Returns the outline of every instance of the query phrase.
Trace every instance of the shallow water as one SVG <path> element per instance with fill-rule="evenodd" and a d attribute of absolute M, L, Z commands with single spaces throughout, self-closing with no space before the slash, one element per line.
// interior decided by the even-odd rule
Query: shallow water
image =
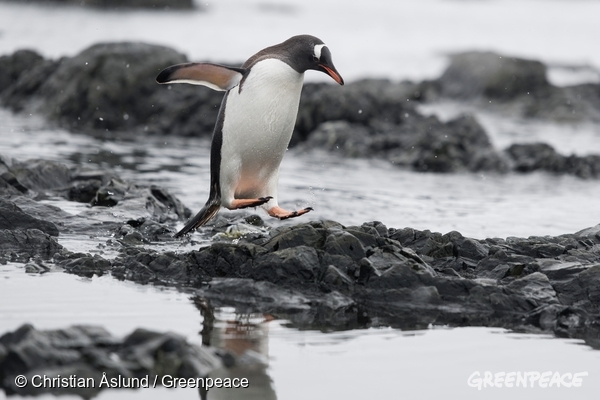
<path fill-rule="evenodd" d="M 474 399 L 479 398 L 503 399 L 507 396 L 518 399 L 558 399 L 568 395 L 577 398 L 592 398 L 600 389 L 600 352 L 591 350 L 579 340 L 556 339 L 543 335 L 515 334 L 498 328 L 433 328 L 422 331 L 403 331 L 386 328 L 324 333 L 316 331 L 300 331 L 286 327 L 284 321 L 272 320 L 264 315 L 237 315 L 230 309 L 217 310 L 215 329 L 211 334 L 213 343 L 233 350 L 251 349 L 264 357 L 267 368 L 250 368 L 237 372 L 250 379 L 251 391 L 209 391 L 209 399 L 239 398 L 256 399 L 351 399 L 404 397 L 417 398 L 433 398 L 452 394 L 452 398 Z M 191 342 L 200 344 L 203 318 L 194 304 L 192 295 L 169 289 L 117 281 L 107 276 L 89 279 L 57 272 L 42 274 L 26 274 L 20 264 L 0 265 L 0 310 L 2 331 L 14 330 L 23 323 L 33 323 L 37 329 L 59 328 L 75 324 L 92 324 L 104 326 L 113 334 L 122 336 L 139 327 L 161 331 L 168 329 L 183 335 Z M 467 385 L 469 377 L 476 371 L 480 373 L 547 371 L 566 373 L 588 372 L 580 388 L 485 388 L 480 391 Z M 198 392 L 192 389 L 167 389 L 162 388 L 134 391 L 103 391 L 97 399 L 132 398 L 157 399 L 175 395 L 179 398 L 199 399 Z"/>
<path fill-rule="evenodd" d="M 557 85 L 600 81 L 600 53 L 593 51 L 600 36 L 600 3 L 589 1 L 550 1 L 528 0 L 466 1 L 430 0 L 419 2 L 374 0 L 368 3 L 306 0 L 282 5 L 259 1 L 226 0 L 207 4 L 209 12 L 111 12 L 0 2 L 0 54 L 31 47 L 50 57 L 72 55 L 97 41 L 138 40 L 175 47 L 193 59 L 238 62 L 259 49 L 294 34 L 308 32 L 323 37 L 332 49 L 336 65 L 346 80 L 377 76 L 399 79 L 435 78 L 445 68 L 447 52 L 477 49 L 498 51 L 552 63 L 548 78 Z M 478 328 L 433 329 L 411 332 L 388 329 L 373 329 L 339 332 L 298 331 L 265 315 L 237 315 L 233 309 L 217 310 L 217 328 L 210 334 L 214 345 L 231 346 L 245 344 L 267 359 L 268 367 L 241 371 L 254 379 L 251 392 L 209 392 L 209 398 L 294 399 L 432 398 L 436 397 L 517 399 L 596 398 L 600 388 L 600 354 L 578 341 L 511 333 L 500 329 Z M 291 151 L 285 156 L 281 171 L 280 196 L 283 206 L 315 208 L 302 219 L 333 219 L 347 226 L 378 219 L 390 227 L 409 227 L 443 232 L 455 230 L 474 238 L 564 234 L 600 223 L 598 182 L 540 174 L 519 175 L 469 174 L 424 174 L 398 169 L 383 161 L 344 159 L 328 153 Z M 170 329 L 199 344 L 203 320 L 191 293 L 118 281 L 110 277 L 83 278 L 56 271 L 43 274 L 26 274 L 21 264 L 0 265 L 0 334 L 29 322 L 40 329 L 62 328 L 74 324 L 99 324 L 120 337 L 139 327 L 162 331 Z M 38 158 L 111 170 L 135 183 L 156 183 L 168 189 L 196 212 L 207 197 L 209 141 L 168 137 L 144 137 L 134 141 L 105 141 L 50 128 L 36 116 L 16 115 L 0 108 L 0 154 L 22 160 Z M 520 121 L 446 104 L 423 107 L 445 119 L 465 111 L 473 112 L 486 129 L 496 147 L 502 149 L 515 142 L 543 140 L 563 154 L 600 153 L 599 127 L 559 125 Z M 581 388 L 488 388 L 480 391 L 467 385 L 467 378 L 475 371 L 507 372 L 556 371 L 563 373 L 589 372 Z M 199 398 L 196 390 L 151 389 L 147 390 L 102 392 L 97 398 Z M 94 252 L 111 237 L 99 235 L 93 239 L 63 234 L 58 241 L 71 251 Z M 44 201 L 75 215 L 89 211 L 86 205 L 55 198 Z M 249 340 L 230 340 L 225 331 L 248 332 Z M 322 79 L 313 73 L 306 80 Z"/>
<path fill-rule="evenodd" d="M 312 206 L 314 211 L 301 218 L 307 220 L 333 219 L 347 226 L 375 220 L 381 221 L 389 227 L 427 229 L 444 233 L 456 230 L 467 236 L 477 238 L 514 236 L 523 237 L 572 233 L 600 223 L 600 213 L 596 206 L 600 193 L 600 186 L 594 181 L 588 181 L 570 176 L 557 176 L 541 173 L 523 175 L 473 174 L 438 174 L 418 173 L 397 168 L 385 161 L 341 158 L 331 153 L 314 151 L 303 152 L 293 149 L 286 154 L 280 172 L 279 203 L 290 208 Z M 0 127 L 0 154 L 22 160 L 33 158 L 49 159 L 76 165 L 112 169 L 125 179 L 142 184 L 155 183 L 167 188 L 195 212 L 201 208 L 208 195 L 209 167 L 209 141 L 202 139 L 163 137 L 148 137 L 135 141 L 106 141 L 58 130 L 47 130 L 37 118 L 14 114 L 0 109 L 0 118 L 8 124 Z M 75 214 L 87 210 L 85 205 L 56 199 L 45 201 Z M 507 144 L 511 135 L 497 129 L 496 136 Z M 259 210 L 259 215 L 276 225 L 281 223 L 271 219 Z M 578 136 L 570 136 L 569 142 L 573 145 Z M 236 212 L 222 212 L 231 215 Z"/>

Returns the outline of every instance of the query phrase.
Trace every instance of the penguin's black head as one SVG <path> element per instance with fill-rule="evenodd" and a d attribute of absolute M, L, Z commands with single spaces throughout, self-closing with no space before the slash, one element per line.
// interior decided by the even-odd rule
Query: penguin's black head
<path fill-rule="evenodd" d="M 313 48 L 312 61 L 310 69 L 314 69 L 325 73 L 332 77 L 338 84 L 343 85 L 344 83 L 343 79 L 336 69 L 333 63 L 331 53 L 328 47 L 324 44 L 316 44 Z"/>
<path fill-rule="evenodd" d="M 281 44 L 290 49 L 290 56 L 299 69 L 303 72 L 307 70 L 315 70 L 323 72 L 332 77 L 338 84 L 343 85 L 344 83 L 343 79 L 334 66 L 331 53 L 328 47 L 324 44 L 322 40 L 310 35 L 298 35 L 289 39 Z"/>
<path fill-rule="evenodd" d="M 315 70 L 323 72 L 332 77 L 338 84 L 343 85 L 345 81 L 337 71 L 333 63 L 331 53 L 328 47 L 319 38 L 309 35 L 299 35 L 292 37 L 284 42 L 266 49 L 262 52 L 268 52 L 272 54 L 276 54 L 298 72 L 303 73 L 308 70 Z"/>

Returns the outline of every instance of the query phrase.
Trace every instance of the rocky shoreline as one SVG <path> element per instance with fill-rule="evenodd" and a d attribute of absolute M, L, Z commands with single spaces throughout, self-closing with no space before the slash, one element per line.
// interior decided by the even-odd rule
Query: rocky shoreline
<path fill-rule="evenodd" d="M 393 82 L 385 80 L 365 80 L 350 83 L 342 87 L 326 84 L 307 83 L 304 88 L 292 144 L 308 149 L 325 149 L 344 156 L 384 159 L 400 167 L 429 172 L 493 172 L 497 173 L 543 171 L 555 174 L 569 174 L 584 178 L 600 178 L 600 155 L 566 155 L 545 143 L 517 143 L 506 149 L 494 148 L 487 133 L 474 116 L 466 114 L 446 122 L 419 112 L 419 105 L 447 101 L 459 102 L 504 115 L 560 123 L 600 123 L 600 84 L 585 84 L 567 87 L 555 87 L 546 80 L 547 67 L 539 62 L 483 52 L 469 52 L 452 56 L 450 65 L 438 80 L 418 82 Z M 42 114 L 49 122 L 67 130 L 101 136 L 135 136 L 151 134 L 210 137 L 223 93 L 185 85 L 156 85 L 155 77 L 165 66 L 188 61 L 186 56 L 170 48 L 142 43 L 103 43 L 92 46 L 75 56 L 54 60 L 46 59 L 33 51 L 23 50 L 0 57 L 0 104 L 18 112 Z"/>
<path fill-rule="evenodd" d="M 159 251 L 151 248 L 150 243 L 181 243 L 172 238 L 175 221 L 189 217 L 189 211 L 167 192 L 157 187 L 139 187 L 120 180 L 114 176 L 103 185 L 97 174 L 86 175 L 53 162 L 5 162 L 1 163 L 0 208 L 3 223 L 0 227 L 0 256 L 3 262 L 13 261 L 25 263 L 29 272 L 41 272 L 54 268 L 84 276 L 106 274 L 143 284 L 166 285 L 195 290 L 196 296 L 210 301 L 213 306 L 233 306 L 240 310 L 265 313 L 288 319 L 301 328 L 344 329 L 382 325 L 408 329 L 421 329 L 433 324 L 460 326 L 474 325 L 497 326 L 533 332 L 550 332 L 558 336 L 583 338 L 591 347 L 600 348 L 600 225 L 577 233 L 551 237 L 471 239 L 455 231 L 444 234 L 407 228 L 389 228 L 379 222 L 369 222 L 359 226 L 343 226 L 333 221 L 314 221 L 273 228 L 256 215 L 242 214 L 232 221 L 223 216 L 199 232 L 208 245 L 189 251 Z M 56 234 L 65 232 L 94 236 L 98 229 L 98 223 L 112 238 L 107 242 L 117 254 L 114 258 L 72 252 L 57 243 Z M 75 188 L 85 187 L 91 212 L 73 218 L 59 209 L 41 204 L 35 199 L 51 195 L 71 199 Z M 102 205 L 97 201 L 108 191 L 111 201 Z M 115 213 L 123 216 L 113 222 L 103 216 Z M 182 240 L 194 247 L 194 235 Z M 50 179 L 59 170 L 63 176 Z M 140 218 L 140 207 L 146 215 Z"/>
<path fill-rule="evenodd" d="M 101 326 L 75 326 L 64 329 L 41 331 L 26 323 L 14 331 L 0 336 L 0 385 L 7 395 L 38 396 L 48 393 L 55 395 L 76 395 L 86 399 L 92 398 L 106 388 L 135 388 L 152 387 L 153 382 L 163 382 L 163 378 L 206 378 L 212 371 L 225 366 L 223 361 L 228 355 L 214 347 L 198 346 L 189 343 L 180 335 L 172 333 L 159 333 L 139 328 L 122 339 L 113 336 Z M 18 386 L 15 378 L 20 375 L 25 376 L 28 385 Z M 58 379 L 63 376 L 64 381 L 43 384 L 42 377 Z M 36 375 L 40 385 L 36 384 Z"/>
<path fill-rule="evenodd" d="M 174 286 L 193 293 L 195 301 L 215 307 L 232 306 L 239 312 L 265 313 L 287 320 L 297 328 L 333 330 L 387 326 L 406 330 L 427 328 L 432 325 L 489 326 L 582 339 L 594 349 L 600 349 L 600 225 L 575 233 L 551 237 L 472 239 L 453 231 L 445 234 L 408 228 L 396 229 L 375 221 L 348 227 L 333 221 L 302 222 L 274 227 L 251 213 L 238 213 L 233 218 L 221 215 L 214 222 L 180 241 L 172 238 L 176 223 L 192 215 L 182 202 L 162 187 L 133 184 L 108 171 L 73 167 L 47 160 L 14 160 L 3 154 L 0 158 L 0 263 L 20 262 L 30 274 L 56 270 L 88 277 L 105 274 L 142 284 Z M 547 83 L 544 64 L 485 53 L 455 55 L 449 68 L 438 80 L 418 83 L 365 80 L 341 88 L 324 84 L 307 84 L 303 93 L 293 144 L 306 149 L 326 149 L 350 157 L 375 157 L 412 170 L 435 172 L 484 171 L 499 173 L 541 171 L 590 178 L 600 177 L 600 156 L 564 156 L 545 143 L 515 144 L 506 149 L 495 149 L 483 127 L 469 114 L 446 122 L 420 113 L 417 105 L 447 99 L 483 106 L 492 103 L 496 112 L 516 113 L 522 117 L 600 123 L 600 84 L 558 88 Z M 186 86 L 159 87 L 153 79 L 164 66 L 187 61 L 185 56 L 169 48 L 137 43 L 98 44 L 73 57 L 52 61 L 26 49 L 0 59 L 0 104 L 15 111 L 39 113 L 56 126 L 96 136 L 160 134 L 210 136 L 222 94 Z M 174 376 L 203 376 L 221 363 L 222 357 L 211 349 L 198 350 L 175 335 L 137 331 L 122 340 L 113 338 L 100 327 L 78 327 L 42 332 L 28 325 L 0 337 L 0 385 L 9 393 L 27 394 L 12 386 L 16 373 L 115 370 L 126 375 L 158 373 L 146 363 L 165 342 L 181 351 L 172 365 L 196 366 L 173 372 Z M 65 234 L 89 237 L 111 237 L 100 245 L 113 255 L 71 252 L 57 241 Z M 106 351 L 114 351 L 124 357 L 138 352 L 127 347 L 132 339 L 153 354 L 144 358 L 144 368 L 112 362 Z M 77 217 L 40 200 L 56 198 L 88 205 Z M 20 356 L 31 343 L 45 343 L 39 350 L 43 365 Z M 157 250 L 155 245 L 181 243 L 193 250 Z M 66 350 L 73 358 L 57 361 L 52 355 Z"/>

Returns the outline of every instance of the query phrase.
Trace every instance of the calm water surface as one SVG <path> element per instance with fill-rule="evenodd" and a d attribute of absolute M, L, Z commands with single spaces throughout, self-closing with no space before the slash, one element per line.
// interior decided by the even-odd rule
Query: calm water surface
<path fill-rule="evenodd" d="M 386 328 L 324 333 L 313 331 L 300 331 L 286 327 L 284 321 L 272 320 L 263 314 L 238 315 L 231 308 L 216 311 L 217 322 L 211 334 L 212 344 L 238 351 L 252 350 L 262 362 L 237 371 L 216 371 L 214 376 L 234 373 L 249 377 L 252 391 L 210 391 L 208 399 L 333 399 L 395 398 L 399 396 L 414 398 L 451 398 L 478 399 L 482 398 L 503 399 L 507 396 L 518 399 L 562 399 L 565 395 L 577 399 L 593 399 L 600 389 L 600 352 L 591 350 L 580 341 L 551 338 L 543 335 L 514 334 L 501 329 L 483 328 L 449 328 L 437 327 L 422 331 L 403 331 Z M 0 310 L 2 331 L 13 330 L 25 322 L 33 323 L 38 329 L 60 328 L 74 324 L 94 324 L 104 326 L 113 334 L 122 336 L 139 327 L 163 331 L 167 325 L 170 330 L 186 336 L 190 342 L 200 344 L 203 318 L 194 303 L 192 294 L 115 280 L 107 276 L 89 279 L 57 272 L 42 274 L 26 274 L 20 264 L 0 265 Z M 468 378 L 476 371 L 482 373 L 548 371 L 567 373 L 589 372 L 581 388 L 487 388 L 480 391 L 467 385 Z M 172 395 L 186 399 L 199 399 L 198 393 L 192 389 L 148 389 L 136 391 L 103 391 L 97 398 L 101 399 L 140 398 L 161 399 Z"/>

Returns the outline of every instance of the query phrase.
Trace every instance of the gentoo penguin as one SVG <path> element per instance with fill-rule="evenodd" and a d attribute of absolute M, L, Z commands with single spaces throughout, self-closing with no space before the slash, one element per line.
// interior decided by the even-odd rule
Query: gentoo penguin
<path fill-rule="evenodd" d="M 174 237 L 179 237 L 186 234 L 209 221 L 222 206 L 232 210 L 261 206 L 273 217 L 281 219 L 296 217 L 311 211 L 310 207 L 294 211 L 287 211 L 278 206 L 277 197 L 278 173 L 280 164 L 290 141 L 297 115 L 304 74 L 308 70 L 322 71 L 332 77 L 338 84 L 343 85 L 344 81 L 334 66 L 330 50 L 320 39 L 309 35 L 298 35 L 276 45 L 263 49 L 251 57 L 239 68 L 207 63 L 188 63 L 171 66 L 163 70 L 156 79 L 160 84 L 185 83 L 206 86 L 217 91 L 226 91 L 218 116 L 212 139 L 210 167 L 211 173 L 209 197 L 204 207 Z"/>

